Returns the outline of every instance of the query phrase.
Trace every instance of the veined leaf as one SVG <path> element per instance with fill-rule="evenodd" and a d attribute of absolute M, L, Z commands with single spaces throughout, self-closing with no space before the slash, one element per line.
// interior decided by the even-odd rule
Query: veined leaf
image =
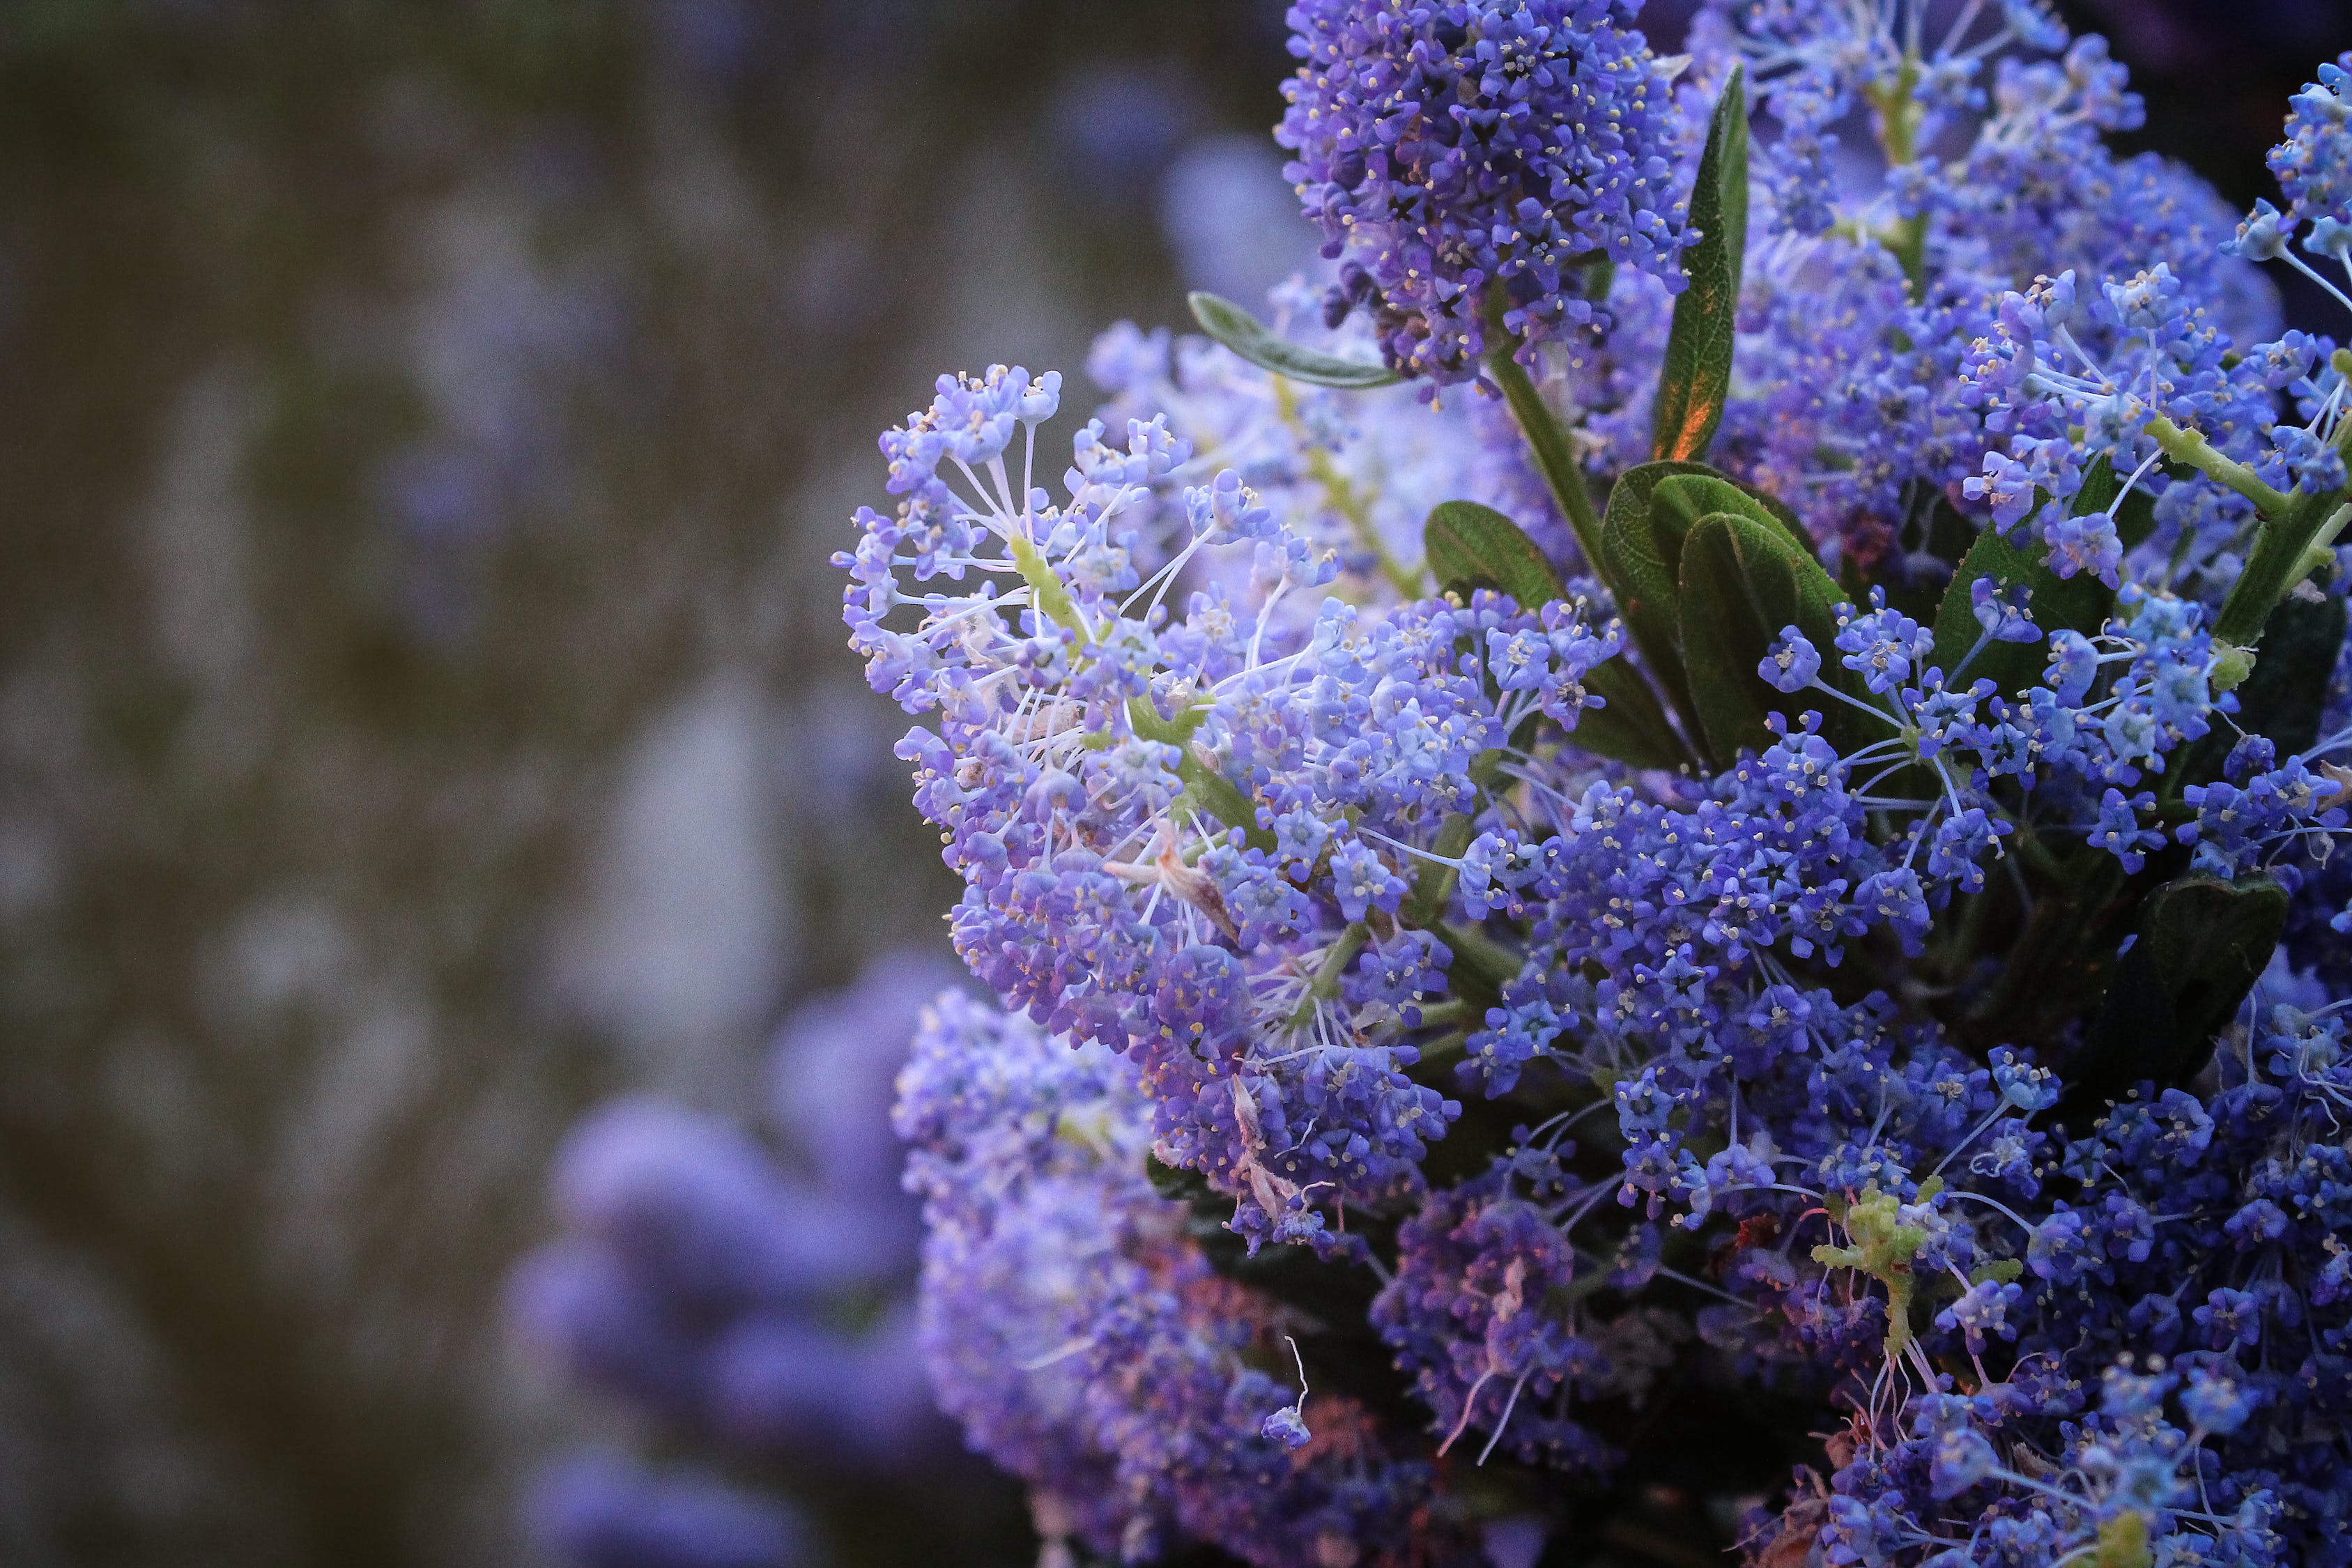
<path fill-rule="evenodd" d="M 1814 558 L 1792 546 L 1780 530 L 1746 515 L 1717 512 L 1700 519 L 1683 542 L 1678 606 L 1684 658 L 1698 721 L 1716 762 L 1726 764 L 1743 749 L 1761 751 L 1773 742 L 1765 716 L 1778 710 L 1793 727 L 1804 710 L 1822 711 L 1825 729 L 1856 743 L 1885 737 L 1859 732 L 1867 717 L 1819 694 L 1784 694 L 1764 683 L 1757 668 L 1786 626 L 1796 625 L 1823 655 L 1822 678 L 1847 686 L 1834 646 L 1839 590 Z"/>
<path fill-rule="evenodd" d="M 1638 648 L 1666 695 L 1696 732 L 1697 721 L 1682 656 L 1677 605 L 1683 542 L 1699 517 L 1718 510 L 1745 515 L 1780 529 L 1810 557 L 1812 548 L 1800 521 L 1784 505 L 1702 463 L 1663 460 L 1635 466 L 1620 477 L 1611 493 L 1603 522 L 1601 569 Z"/>
<path fill-rule="evenodd" d="M 1703 237 L 1682 255 L 1688 285 L 1676 300 L 1654 414 L 1653 457 L 1661 459 L 1692 460 L 1704 457 L 1720 422 L 1731 378 L 1736 315 L 1746 243 L 1748 203 L 1748 133 L 1742 68 L 1735 68 L 1716 106 L 1694 186 L 1689 218 Z"/>
<path fill-rule="evenodd" d="M 1595 564 L 1628 622 L 1638 630 L 1655 616 L 1664 615 L 1668 636 L 1664 646 L 1671 647 L 1671 616 L 1678 574 L 1677 563 L 1666 559 L 1651 529 L 1650 519 L 1657 486 L 1677 476 L 1709 476 L 1716 472 L 1704 464 L 1668 460 L 1643 464 L 1625 470 L 1612 488 L 1602 521 L 1602 560 Z"/>
<path fill-rule="evenodd" d="M 1219 296 L 1197 290 L 1187 297 L 1192 314 L 1207 335 L 1253 364 L 1301 383 L 1344 389 L 1369 389 L 1397 384 L 1404 378 L 1384 366 L 1345 360 L 1306 348 L 1278 337 L 1244 308 Z"/>
<path fill-rule="evenodd" d="M 1479 503 L 1457 500 L 1441 503 L 1433 510 L 1424 526 L 1424 553 L 1430 570 L 1440 587 L 1467 593 L 1482 586 L 1501 590 L 1530 612 L 1567 595 L 1556 570 L 1531 539 L 1507 517 Z"/>
<path fill-rule="evenodd" d="M 2231 882 L 2200 873 L 2177 879 L 2150 893 L 2141 907 L 2136 940 L 2117 964 L 2103 1006 L 2088 1030 L 2082 1051 L 2065 1068 L 2071 1100 L 2091 1107 L 2146 1079 L 2161 1087 L 2180 1083 L 2201 1069 L 2210 1054 L 2214 1036 L 2230 1023 L 2268 961 L 2283 931 L 2287 911 L 2287 895 L 2274 880 L 2259 875 Z"/>
<path fill-rule="evenodd" d="M 1744 515 L 1784 531 L 1791 543 L 1809 555 L 1814 552 L 1813 542 L 1793 512 L 1777 501 L 1712 471 L 1671 475 L 1657 483 L 1653 506 L 1654 525 L 1663 541 L 1670 526 L 1677 538 L 1674 552 L 1678 554 L 1679 540 L 1701 517 L 1717 511 Z"/>
<path fill-rule="evenodd" d="M 2047 547 L 2022 528 L 2012 542 L 1989 526 L 1980 532 L 1958 567 L 1936 613 L 1934 661 L 1956 689 L 1979 678 L 1991 679 L 2003 695 L 2012 697 L 2034 683 L 2047 660 L 2047 634 L 2063 628 L 2095 636 L 2113 607 L 2114 592 L 2088 572 L 2062 579 L 2047 566 Z M 1988 642 L 1962 669 L 1984 630 L 1973 613 L 1972 584 L 1988 576 L 2003 589 L 2021 583 L 2030 589 L 2029 612 L 2045 637 L 2041 642 Z M 2083 516 L 2106 509 L 2120 487 L 2104 456 L 2094 462 L 2074 503 L 2073 515 Z"/>
<path fill-rule="evenodd" d="M 1480 588 L 1499 589 L 1529 611 L 1566 596 L 1566 590 L 1549 562 L 1521 529 L 1499 512 L 1474 502 L 1452 500 L 1433 509 L 1424 529 L 1424 555 L 1439 586 L 1467 595 Z M 1643 768 L 1673 768 L 1689 758 L 1647 684 L 1623 659 L 1611 659 L 1587 676 L 1586 689 L 1604 700 L 1605 708 L 1583 710 L 1573 731 L 1575 743 L 1581 749 Z"/>

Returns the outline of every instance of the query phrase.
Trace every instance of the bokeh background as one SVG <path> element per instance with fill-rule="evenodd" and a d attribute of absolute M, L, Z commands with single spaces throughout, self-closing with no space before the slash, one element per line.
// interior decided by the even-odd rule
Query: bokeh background
<path fill-rule="evenodd" d="M 563 1453 L 681 1450 L 658 1421 L 587 1387 L 513 1321 L 517 1263 L 557 1231 L 548 1173 L 568 1127 L 614 1094 L 654 1094 L 788 1143 L 801 1090 L 814 1117 L 881 1115 L 824 1095 L 845 1058 L 898 1047 L 832 1016 L 836 1055 L 771 1063 L 779 1022 L 893 952 L 941 952 L 950 887 L 889 753 L 901 724 L 841 647 L 832 552 L 856 504 L 882 500 L 873 434 L 920 402 L 938 371 L 1004 360 L 1077 373 L 1093 331 L 1116 317 L 1174 324 L 1188 286 L 1248 298 L 1312 257 L 1267 137 L 1286 63 L 1279 0 L 0 0 L 0 1564 L 475 1565 L 551 1561 L 529 1527 L 535 1478 Z M 2069 19 L 2110 33 L 2152 102 L 2149 137 L 2250 201 L 2289 91 L 2352 30 L 2338 0 L 2083 0 Z M 805 1494 L 812 1553 L 851 1563 L 1026 1562 L 1035 1552 L 1015 1497 L 945 1443 L 893 1468 L 774 1466 L 745 1479 Z"/>

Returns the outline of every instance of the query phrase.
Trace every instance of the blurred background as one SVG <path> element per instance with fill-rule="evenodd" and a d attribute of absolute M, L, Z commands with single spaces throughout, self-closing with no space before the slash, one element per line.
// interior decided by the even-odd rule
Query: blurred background
<path fill-rule="evenodd" d="M 1079 374 L 1092 332 L 1116 317 L 1173 325 L 1188 286 L 1250 298 L 1312 257 L 1269 137 L 1287 63 L 1276 0 L 0 0 L 0 1565 L 652 1563 L 1027 1562 L 1036 1550 L 1016 1499 L 922 1418 L 895 1316 L 912 1257 L 882 1118 L 914 1000 L 949 975 L 940 914 L 954 895 L 889 751 L 904 723 L 842 649 L 832 552 L 857 503 L 883 500 L 874 434 L 924 400 L 936 373 L 1003 360 Z M 2084 0 L 2069 19 L 2111 34 L 2150 98 L 2157 144 L 2250 201 L 2289 92 L 2352 31 L 2336 0 Z M 649 1266 L 677 1280 L 746 1251 L 728 1225 L 821 1210 L 859 1216 L 857 1240 L 770 1261 L 830 1283 L 797 1318 L 768 1309 L 798 1288 L 728 1277 L 677 1326 L 606 1277 Z M 799 1498 L 795 1512 L 728 1512 L 746 1492 L 656 1490 L 622 1454 Z M 698 1356 L 751 1317 L 763 1323 L 715 1406 Z"/>

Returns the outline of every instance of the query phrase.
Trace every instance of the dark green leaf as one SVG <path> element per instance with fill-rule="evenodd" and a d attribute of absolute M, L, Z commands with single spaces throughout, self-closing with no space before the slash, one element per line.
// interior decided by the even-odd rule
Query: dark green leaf
<path fill-rule="evenodd" d="M 2064 628 L 2095 636 L 2104 625 L 2113 606 L 2114 592 L 2091 573 L 2061 579 L 2046 564 L 2047 549 L 2028 529 L 2020 529 L 2011 542 L 1989 526 L 1980 532 L 1958 568 L 1936 612 L 1934 661 L 1955 688 L 1981 678 L 1992 679 L 2000 692 L 2011 697 L 2035 683 L 2047 662 L 2047 634 Z M 2021 582 L 2030 589 L 2029 612 L 2044 635 L 2042 642 L 1990 642 L 1969 660 L 1984 630 L 1973 613 L 1972 583 L 1986 576 L 2004 588 Z M 2089 471 L 2074 505 L 2074 515 L 2086 515 L 2107 507 L 2118 486 L 2104 457 Z"/>
<path fill-rule="evenodd" d="M 2137 940 L 2116 966 L 2105 1003 L 2066 1072 L 2074 1102 L 2094 1105 L 2146 1079 L 2163 1088 L 2192 1078 L 2209 1058 L 2214 1036 L 2228 1026 L 2269 961 L 2285 922 L 2288 898 L 2279 884 L 2262 875 L 2230 882 L 2200 872 L 2176 879 L 2151 892 L 2141 907 Z"/>
<path fill-rule="evenodd" d="M 1751 517 L 1755 521 L 1781 529 L 1795 546 L 1811 555 L 1815 546 L 1800 521 L 1783 505 L 1717 474 L 1707 472 L 1668 476 L 1656 484 L 1652 516 L 1663 547 L 1670 530 L 1675 542 L 1666 550 L 1670 563 L 1678 563 L 1679 541 L 1702 516 L 1719 511 Z"/>
<path fill-rule="evenodd" d="M 1479 588 L 1499 589 L 1528 610 L 1566 596 L 1566 589 L 1538 547 L 1511 521 L 1493 510 L 1473 502 L 1453 500 L 1433 509 L 1424 529 L 1424 552 L 1432 573 L 1441 587 L 1466 596 Z M 1676 767 L 1689 759 L 1648 686 L 1624 660 L 1612 658 L 1587 676 L 1586 688 L 1604 700 L 1604 708 L 1583 710 L 1573 731 L 1580 749 L 1641 767 Z"/>
<path fill-rule="evenodd" d="M 2137 911 L 2132 900 L 2124 898 L 2129 879 L 2114 856 L 2088 844 L 2060 852 L 2044 844 L 2046 870 L 2038 879 L 2022 929 L 2012 941 L 1989 991 L 1970 1006 L 1971 1024 L 1983 1041 L 2044 1039 L 2093 1010 L 2112 984 L 2117 949 Z M 2161 874 L 2146 877 L 2150 884 L 2165 879 Z"/>
<path fill-rule="evenodd" d="M 1686 717 L 1692 714 L 1679 647 L 1675 605 L 1679 569 L 1679 552 L 1670 558 L 1653 530 L 1651 515 L 1655 486 L 1673 476 L 1713 474 L 1705 465 L 1671 461 L 1642 464 L 1622 474 L 1612 489 L 1602 521 L 1601 559 L 1594 566 L 1612 593 L 1636 647 L 1670 700 Z"/>
<path fill-rule="evenodd" d="M 2126 552 L 2137 549 L 2154 534 L 2156 524 L 2154 513 L 2155 499 L 2144 483 L 2135 489 L 2114 511 L 2119 538 Z M 2194 478 L 2190 471 L 2166 463 L 2165 468 L 2178 479 Z"/>
<path fill-rule="evenodd" d="M 2288 595 L 2273 613 L 2256 649 L 2257 663 L 2237 692 L 2242 708 L 2237 719 L 2240 727 L 2269 737 L 2282 757 L 2305 751 L 2316 742 L 2332 676 L 2344 646 L 2347 626 L 2347 603 L 2338 594 L 2314 600 Z"/>
<path fill-rule="evenodd" d="M 2069 510 L 2072 515 L 2084 516 L 2107 509 L 2121 488 L 2121 480 L 2115 472 L 2108 456 L 2100 455 L 2084 470 L 2082 484 Z"/>
<path fill-rule="evenodd" d="M 2272 614 L 2256 646 L 2255 667 L 2235 691 L 2241 706 L 2233 728 L 2221 724 L 2197 745 L 2181 775 L 2185 783 L 2203 783 L 2220 776 L 2238 729 L 2263 735 L 2273 741 L 2281 758 L 2306 750 L 2315 743 L 2332 675 L 2347 634 L 2345 599 L 2332 594 L 2318 601 L 2287 596 Z"/>
<path fill-rule="evenodd" d="M 1688 285 L 1676 300 L 1654 407 L 1653 454 L 1655 458 L 1690 460 L 1704 457 L 1718 426 L 1730 384 L 1737 310 L 1746 241 L 1748 198 L 1748 136 L 1742 68 L 1735 68 L 1715 109 L 1691 198 L 1690 221 L 1703 237 L 1682 255 Z"/>
<path fill-rule="evenodd" d="M 1674 476 L 1711 476 L 1717 472 L 1703 464 L 1675 461 L 1644 463 L 1626 470 L 1612 488 L 1602 521 L 1601 560 L 1595 565 L 1630 626 L 1634 627 L 1647 655 L 1652 650 L 1643 628 L 1656 626 L 1664 632 L 1658 646 L 1670 651 L 1673 606 L 1678 574 L 1678 562 L 1667 560 L 1651 528 L 1651 516 L 1656 486 Z"/>
<path fill-rule="evenodd" d="M 1792 546 L 1780 529 L 1742 514 L 1713 513 L 1698 521 L 1683 542 L 1678 603 L 1682 647 L 1694 704 L 1709 749 L 1718 763 L 1727 763 L 1742 749 L 1762 750 L 1773 742 L 1765 715 L 1779 710 L 1792 724 L 1808 710 L 1823 711 L 1825 728 L 1853 743 L 1885 737 L 1864 730 L 1868 718 L 1817 693 L 1785 695 L 1764 683 L 1757 668 L 1786 626 L 1798 626 L 1823 654 L 1823 678 L 1846 683 L 1835 660 L 1836 609 L 1842 595 L 1815 559 Z"/>
<path fill-rule="evenodd" d="M 1585 689 L 1604 700 L 1606 707 L 1583 709 L 1571 732 L 1575 746 L 1641 768 L 1679 768 L 1691 760 L 1646 681 L 1622 656 L 1606 661 L 1586 675 Z"/>
<path fill-rule="evenodd" d="M 1675 606 L 1679 582 L 1681 542 L 1696 519 L 1715 510 L 1743 514 L 1778 526 L 1810 556 L 1812 547 L 1800 520 L 1781 502 L 1702 463 L 1666 460 L 1642 464 L 1625 471 L 1612 489 L 1603 520 L 1601 572 L 1650 668 L 1660 675 L 1675 704 L 1687 712 Z"/>
<path fill-rule="evenodd" d="M 1194 318 L 1210 337 L 1253 364 L 1301 383 L 1346 389 L 1370 389 L 1396 384 L 1403 378 L 1387 367 L 1344 360 L 1305 348 L 1278 337 L 1244 308 L 1213 294 L 1197 290 L 1187 297 Z"/>
<path fill-rule="evenodd" d="M 1434 507 L 1424 525 L 1424 552 L 1429 569 L 1440 587 L 1466 595 L 1478 588 L 1497 588 L 1530 612 L 1567 595 L 1557 572 L 1532 540 L 1509 519 L 1490 508 L 1470 501 L 1447 501 Z"/>

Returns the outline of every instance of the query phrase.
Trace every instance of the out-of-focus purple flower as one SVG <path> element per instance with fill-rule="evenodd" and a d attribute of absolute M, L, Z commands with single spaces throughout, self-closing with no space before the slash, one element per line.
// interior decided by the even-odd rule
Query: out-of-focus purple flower
<path fill-rule="evenodd" d="M 885 1466 L 907 1461 L 923 1451 L 939 1421 L 915 1351 L 913 1308 L 902 1301 L 855 1340 L 835 1330 L 777 1313 L 741 1320 L 718 1341 L 710 1360 L 713 1426 L 727 1441 L 746 1450 L 789 1452 L 805 1447 L 814 1434 L 837 1445 L 859 1461 Z"/>
<path fill-rule="evenodd" d="M 762 1300 L 804 1299 L 865 1281 L 889 1268 L 872 1255 L 865 1215 L 832 1205 L 800 1203 L 774 1160 L 733 1124 L 649 1100 L 630 1100 L 601 1110 L 574 1131 L 559 1154 L 554 1193 L 558 1211 L 574 1226 L 619 1253 L 667 1297 L 682 1304 L 720 1309 Z"/>
<path fill-rule="evenodd" d="M 659 1476 L 609 1456 L 585 1456 L 565 1462 L 544 1476 L 533 1491 L 528 1512 L 534 1537 L 561 1557 L 583 1568 L 794 1568 L 815 1560 L 802 1519 L 788 1505 L 770 1498 L 754 1496 L 703 1476 Z"/>
<path fill-rule="evenodd" d="M 857 1195 L 885 1205 L 899 1203 L 898 1173 L 904 1152 L 888 1126 L 894 1085 L 921 1012 L 958 973 L 943 957 L 916 950 L 901 950 L 877 960 L 850 988 L 803 1003 L 777 1031 L 771 1055 L 771 1109 L 776 1126 L 812 1165 L 817 1184 L 829 1193 Z"/>
<path fill-rule="evenodd" d="M 1203 139 L 1190 145 L 1168 166 L 1160 188 L 1160 222 L 1184 285 L 1242 300 L 1256 300 L 1296 270 L 1322 275 L 1329 270 L 1316 258 L 1309 232 L 1297 221 L 1297 197 L 1283 175 L 1281 158 L 1257 136 L 1229 135 Z"/>
<path fill-rule="evenodd" d="M 732 1452 L 850 1470 L 899 1467 L 935 1450 L 945 1430 L 918 1370 L 909 1289 L 916 1267 L 917 1210 L 898 1184 L 898 1147 L 887 1123 L 893 1086 L 921 1009 L 951 976 L 941 960 L 908 952 L 882 958 L 849 990 L 815 999 L 785 1021 L 773 1046 L 772 1121 L 792 1157 L 780 1156 L 738 1123 L 646 1097 L 620 1100 L 586 1118 L 560 1150 L 551 1187 L 564 1235 L 522 1263 L 509 1284 L 508 1311 L 520 1331 L 583 1381 L 635 1404 L 659 1428 Z M 660 1496 L 608 1486 L 582 1491 L 604 1510 L 593 1542 L 639 1540 L 622 1528 L 629 1497 L 646 1501 L 649 1532 L 670 1530 Z M 595 1555 L 602 1545 L 572 1553 L 590 1564 L 670 1559 Z"/>
<path fill-rule="evenodd" d="M 1079 189 L 1122 203 L 1146 200 L 1156 180 L 1192 132 L 1199 112 L 1189 85 L 1169 71 L 1108 63 L 1091 67 L 1060 83 L 1045 112 L 1047 132 L 1079 178 Z"/>
<path fill-rule="evenodd" d="M 701 1348 L 695 1336 L 609 1247 L 568 1237 L 526 1258 L 507 1283 L 507 1317 L 525 1339 L 554 1354 L 577 1376 L 674 1419 L 690 1418 L 704 1388 Z"/>

